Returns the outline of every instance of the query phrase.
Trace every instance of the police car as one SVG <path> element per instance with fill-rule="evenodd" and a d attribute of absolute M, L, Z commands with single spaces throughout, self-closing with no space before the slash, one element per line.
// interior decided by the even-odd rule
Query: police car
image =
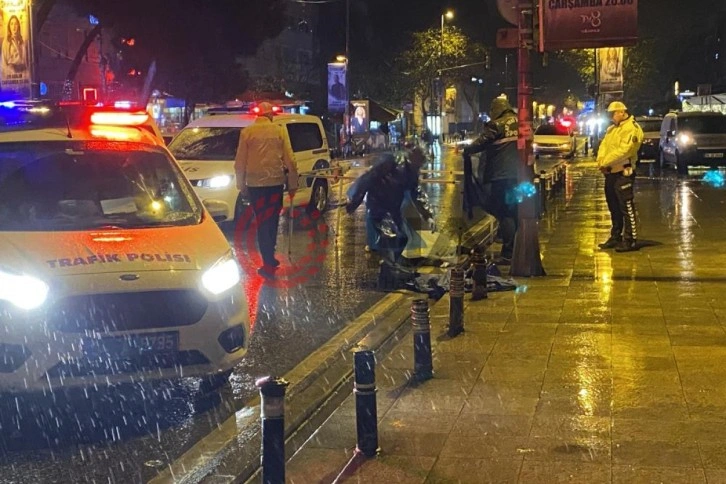
<path fill-rule="evenodd" d="M 0 265 L 0 394 L 200 376 L 213 379 L 223 376 L 245 355 L 250 335 L 249 316 L 240 280 L 240 269 L 223 234 L 196 195 L 145 112 L 70 108 L 39 103 L 0 102 Z"/>
<path fill-rule="evenodd" d="M 179 162 L 185 174 L 190 180 L 195 190 L 218 222 L 231 222 L 239 219 L 247 203 L 241 196 L 236 184 L 234 161 L 242 129 L 254 123 L 257 117 L 254 106 L 248 111 L 220 110 L 193 121 L 177 134 L 169 145 L 169 150 Z M 310 115 L 282 113 L 278 106 L 273 122 L 284 127 L 284 131 L 289 139 L 300 178 L 297 191 L 291 203 L 295 206 L 305 206 L 311 210 L 325 211 L 331 185 L 338 181 L 332 176 L 341 169 L 331 161 L 327 138 L 320 118 Z M 289 205 L 289 199 L 285 196 L 285 205 Z"/>

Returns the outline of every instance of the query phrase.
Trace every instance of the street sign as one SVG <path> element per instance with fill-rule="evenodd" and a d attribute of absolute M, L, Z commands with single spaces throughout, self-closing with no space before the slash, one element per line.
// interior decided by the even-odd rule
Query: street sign
<path fill-rule="evenodd" d="M 501 28 L 497 30 L 496 39 L 496 47 L 504 49 L 514 49 L 518 48 L 519 44 L 518 35 L 518 28 Z"/>
<path fill-rule="evenodd" d="M 514 25 L 518 25 L 518 19 L 517 0 L 497 0 L 497 5 L 499 12 L 506 21 Z"/>

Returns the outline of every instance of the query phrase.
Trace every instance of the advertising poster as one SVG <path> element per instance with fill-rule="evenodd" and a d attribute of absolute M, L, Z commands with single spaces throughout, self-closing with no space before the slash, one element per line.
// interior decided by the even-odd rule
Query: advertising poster
<path fill-rule="evenodd" d="M 623 91 L 623 57 L 624 49 L 621 47 L 606 47 L 597 49 L 598 63 L 598 71 L 600 91 L 604 92 Z"/>
<path fill-rule="evenodd" d="M 0 0 L 0 86 L 3 92 L 14 92 L 27 97 L 31 96 L 31 67 L 30 48 L 31 44 L 30 23 L 30 0 Z"/>
<path fill-rule="evenodd" d="M 548 51 L 554 50 L 627 46 L 633 46 L 637 40 L 637 22 L 638 0 L 540 0 L 540 49 Z"/>
<path fill-rule="evenodd" d="M 456 111 L 456 103 L 457 91 L 455 87 L 447 87 L 445 90 L 445 99 L 444 108 L 446 113 L 452 113 Z"/>
<path fill-rule="evenodd" d="M 352 107 L 352 115 L 350 123 L 352 134 L 366 134 L 369 130 L 369 102 L 366 100 L 355 100 L 351 101 Z"/>
<path fill-rule="evenodd" d="M 346 63 L 328 63 L 328 111 L 335 113 L 341 113 L 345 111 L 347 101 L 346 76 Z"/>

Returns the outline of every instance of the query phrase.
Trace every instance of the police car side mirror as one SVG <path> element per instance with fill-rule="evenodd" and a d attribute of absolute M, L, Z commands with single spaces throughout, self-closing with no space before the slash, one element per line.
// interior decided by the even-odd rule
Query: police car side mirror
<path fill-rule="evenodd" d="M 676 136 L 675 135 L 675 130 L 668 130 L 666 133 L 666 137 L 668 138 Z"/>
<path fill-rule="evenodd" d="M 218 221 L 226 219 L 228 210 L 226 204 L 222 202 L 218 201 L 208 200 L 203 200 L 203 204 L 209 213 L 212 218 L 216 221 Z"/>

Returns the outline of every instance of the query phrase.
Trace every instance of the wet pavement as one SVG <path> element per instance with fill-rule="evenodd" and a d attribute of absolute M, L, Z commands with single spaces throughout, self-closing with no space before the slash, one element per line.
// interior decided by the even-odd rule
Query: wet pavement
<path fill-rule="evenodd" d="M 198 395 L 198 382 L 190 378 L 184 385 L 165 389 L 157 395 L 100 391 L 93 391 L 91 399 L 65 399 L 61 392 L 51 398 L 5 399 L 0 413 L 21 417 L 3 420 L 0 444 L 0 482 L 143 482 L 154 476 L 176 458 L 240 409 L 255 395 L 254 380 L 261 375 L 285 373 L 381 298 L 384 294 L 375 290 L 378 259 L 364 253 L 365 231 L 362 208 L 351 217 L 334 208 L 318 219 L 307 217 L 300 209 L 293 212 L 293 231 L 290 237 L 288 217 L 283 217 L 278 238 L 278 258 L 283 262 L 276 282 L 268 283 L 257 274 L 252 240 L 243 229 L 226 231 L 245 271 L 244 282 L 254 326 L 249 353 L 231 376 L 232 385 L 218 394 Z M 446 178 L 447 183 L 429 183 L 425 185 L 436 211 L 438 224 L 453 237 L 461 224 L 455 212 L 461 205 L 460 185 L 454 184 L 455 174 L 437 173 L 430 176 Z M 450 150 L 429 167 L 436 170 L 460 169 L 460 157 Z M 364 160 L 348 173 L 354 177 L 366 167 Z M 340 192 L 335 190 L 331 194 L 335 199 Z M 308 259 L 312 253 L 322 257 Z"/>
<path fill-rule="evenodd" d="M 487 300 L 473 302 L 466 296 L 465 333 L 453 339 L 441 338 L 448 322 L 448 297 L 434 306 L 431 313 L 435 379 L 415 384 L 410 379 L 414 359 L 410 334 L 389 355 L 379 355 L 377 370 L 380 457 L 369 459 L 354 457 L 356 434 L 354 400 L 350 397 L 287 464 L 287 482 L 506 483 L 651 483 L 655 482 L 726 483 L 726 454 L 723 443 L 726 427 L 726 330 L 725 221 L 726 188 L 702 181 L 703 173 L 693 172 L 686 178 L 645 165 L 640 167 L 635 199 L 640 221 L 640 251 L 628 253 L 601 250 L 596 246 L 609 236 L 609 218 L 603 194 L 604 181 L 591 160 L 575 160 L 569 168 L 564 193 L 550 203 L 540 225 L 541 255 L 548 276 L 520 279 L 517 291 L 490 293 Z"/>

